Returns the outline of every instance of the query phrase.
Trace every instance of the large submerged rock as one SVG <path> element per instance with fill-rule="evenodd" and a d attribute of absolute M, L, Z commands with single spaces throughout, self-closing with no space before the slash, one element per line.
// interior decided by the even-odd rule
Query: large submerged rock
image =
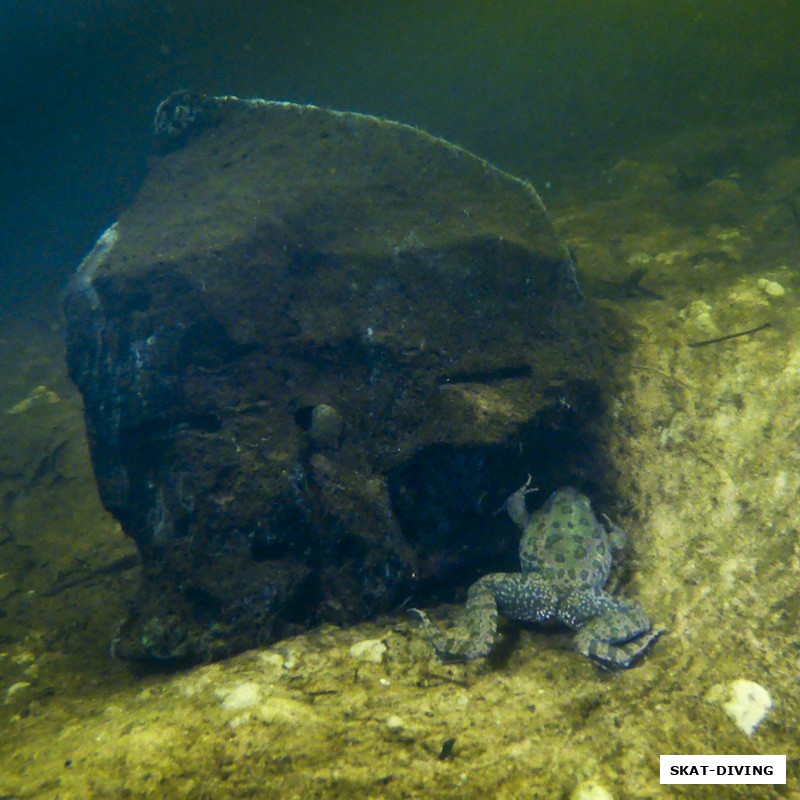
<path fill-rule="evenodd" d="M 543 488 L 599 474 L 602 455 L 590 433 L 599 410 L 598 375 L 607 370 L 605 327 L 580 298 L 570 254 L 557 238 L 533 188 L 468 153 L 411 127 L 367 116 L 286 103 L 205 97 L 179 93 L 162 103 L 156 117 L 156 152 L 140 194 L 81 264 L 64 297 L 69 369 L 84 398 L 88 433 L 102 501 L 137 544 L 144 565 L 142 590 L 114 645 L 118 654 L 132 660 L 176 663 L 215 658 L 328 621 L 345 624 L 398 607 L 413 594 L 415 605 L 448 599 L 486 570 L 514 564 L 515 531 L 494 509 L 532 471 Z"/>

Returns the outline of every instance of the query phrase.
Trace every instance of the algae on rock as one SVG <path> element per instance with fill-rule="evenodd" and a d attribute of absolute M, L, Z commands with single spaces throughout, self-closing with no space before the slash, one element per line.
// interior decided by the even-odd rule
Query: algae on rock
<path fill-rule="evenodd" d="M 352 622 L 391 609 L 413 593 L 420 604 L 453 597 L 479 567 L 497 566 L 514 550 L 514 531 L 491 514 L 530 468 L 529 452 L 538 452 L 536 479 L 551 487 L 587 474 L 605 475 L 590 426 L 602 408 L 600 384 L 614 371 L 608 348 L 620 336 L 608 317 L 580 299 L 572 258 L 558 239 L 533 188 L 463 150 L 411 127 L 371 117 L 285 103 L 177 94 L 164 101 L 156 117 L 157 150 L 139 195 L 114 226 L 113 242 L 88 258 L 65 293 L 68 362 L 83 397 L 93 461 L 103 502 L 137 544 L 145 567 L 142 590 L 115 644 L 115 653 L 134 660 L 176 663 L 216 658 L 326 622 Z"/>

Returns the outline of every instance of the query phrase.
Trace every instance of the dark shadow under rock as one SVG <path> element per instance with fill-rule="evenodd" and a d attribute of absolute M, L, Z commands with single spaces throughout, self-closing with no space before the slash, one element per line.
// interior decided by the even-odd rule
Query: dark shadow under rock
<path fill-rule="evenodd" d="M 174 664 L 216 658 L 326 622 L 349 623 L 393 609 L 413 594 L 415 604 L 451 598 L 480 571 L 501 567 L 514 551 L 516 535 L 509 523 L 492 512 L 530 471 L 544 488 L 563 482 L 596 482 L 605 467 L 597 428 L 620 337 L 611 319 L 580 297 L 572 263 L 531 187 L 451 144 L 407 126 L 361 115 L 290 104 L 178 94 L 164 102 L 157 117 L 158 151 L 138 196 L 80 266 L 64 297 L 69 369 L 84 398 L 88 433 L 102 501 L 137 544 L 145 567 L 141 591 L 115 643 L 116 653 L 130 660 Z"/>

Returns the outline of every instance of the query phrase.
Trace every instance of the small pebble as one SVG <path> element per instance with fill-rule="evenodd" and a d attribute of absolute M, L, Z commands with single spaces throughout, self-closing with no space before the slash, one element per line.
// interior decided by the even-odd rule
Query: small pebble
<path fill-rule="evenodd" d="M 726 713 L 745 734 L 752 735 L 757 727 L 766 717 L 774 705 L 773 701 L 769 693 L 765 688 L 754 682 L 742 679 L 737 679 L 728 684 L 718 684 L 712 687 L 706 696 L 707 701 L 721 706 Z"/>
<path fill-rule="evenodd" d="M 30 682 L 21 681 L 13 684 L 7 689 L 6 694 L 6 703 L 10 702 L 14 696 L 19 694 L 23 692 L 31 686 Z"/>
<path fill-rule="evenodd" d="M 717 333 L 717 328 L 712 316 L 712 306 L 703 300 L 695 300 L 679 312 L 679 317 L 688 323 L 706 333 Z"/>
<path fill-rule="evenodd" d="M 53 391 L 42 385 L 40 385 L 33 390 L 30 395 L 7 410 L 7 414 L 14 415 L 23 413 L 36 404 L 42 402 L 50 404 L 60 403 L 60 397 Z"/>
<path fill-rule="evenodd" d="M 371 640 L 363 640 L 352 645 L 349 650 L 351 657 L 364 661 L 378 664 L 382 663 L 384 656 L 387 651 L 387 646 L 380 640 L 375 639 Z"/>
<path fill-rule="evenodd" d="M 403 720 L 399 716 L 393 715 L 386 719 L 385 723 L 388 730 L 393 733 L 397 733 L 402 732 L 405 728 L 405 724 Z"/>
<path fill-rule="evenodd" d="M 261 702 L 261 690 L 258 684 L 251 682 L 243 682 L 234 686 L 218 690 L 217 694 L 223 698 L 222 706 L 226 709 L 231 710 L 238 710 L 251 708 L 257 705 Z"/>
<path fill-rule="evenodd" d="M 570 800 L 614 800 L 613 795 L 601 784 L 594 780 L 588 780 L 577 785 L 570 795 Z"/>
<path fill-rule="evenodd" d="M 343 420 L 341 414 L 332 406 L 323 403 L 315 406 L 312 412 L 309 433 L 319 447 L 337 449 L 341 443 L 343 428 Z"/>
<path fill-rule="evenodd" d="M 763 278 L 760 278 L 757 283 L 759 288 L 767 295 L 771 297 L 783 297 L 786 293 L 785 287 L 775 281 Z"/>

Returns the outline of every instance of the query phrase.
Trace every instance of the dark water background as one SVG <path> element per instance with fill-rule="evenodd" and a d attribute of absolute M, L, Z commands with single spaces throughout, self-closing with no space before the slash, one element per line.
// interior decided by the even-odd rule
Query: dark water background
<path fill-rule="evenodd" d="M 0 2 L 0 294 L 5 304 L 37 296 L 54 296 L 84 253 L 130 199 L 144 171 L 155 104 L 176 88 L 306 102 L 382 115 L 419 126 L 457 142 L 514 173 L 531 179 L 545 196 L 575 181 L 592 181 L 622 153 L 701 121 L 734 123 L 798 113 L 800 73 L 800 2 L 794 0 L 723 2 L 716 0 L 543 1 L 319 0 L 313 2 L 90 0 Z"/>

